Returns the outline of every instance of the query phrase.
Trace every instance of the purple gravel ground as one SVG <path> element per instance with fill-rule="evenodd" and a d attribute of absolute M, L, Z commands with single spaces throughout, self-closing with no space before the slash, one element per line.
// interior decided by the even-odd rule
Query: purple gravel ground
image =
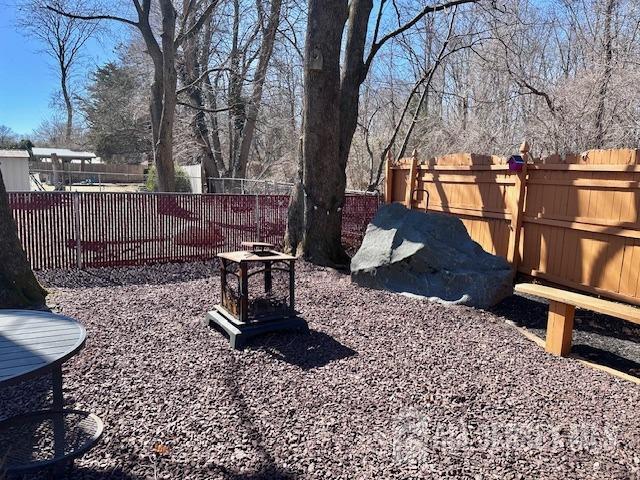
<path fill-rule="evenodd" d="M 310 334 L 273 334 L 254 340 L 244 352 L 232 351 L 221 334 L 200 324 L 205 312 L 216 303 L 219 283 L 212 264 L 191 264 L 83 272 L 42 272 L 41 279 L 53 292 L 48 302 L 54 310 L 76 318 L 88 328 L 86 349 L 64 366 L 66 402 L 98 414 L 105 421 L 105 434 L 99 445 L 77 462 L 70 479 L 256 479 L 261 478 L 358 479 L 390 478 L 551 479 L 640 479 L 640 387 L 584 366 L 575 361 L 549 356 L 494 314 L 465 307 L 447 307 L 352 285 L 347 275 L 300 263 L 297 280 L 297 305 L 310 325 Z M 43 381 L 2 391 L 0 415 L 34 407 L 46 397 Z"/>

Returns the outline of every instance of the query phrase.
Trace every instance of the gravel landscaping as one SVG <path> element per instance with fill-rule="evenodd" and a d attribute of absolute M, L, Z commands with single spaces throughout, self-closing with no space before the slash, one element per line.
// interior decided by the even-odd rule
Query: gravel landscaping
<path fill-rule="evenodd" d="M 572 353 L 594 362 L 640 378 L 640 325 L 617 318 L 577 308 L 575 316 Z M 503 317 L 514 324 L 527 329 L 542 339 L 546 338 L 546 326 L 548 310 L 548 303 L 541 299 L 524 295 L 513 295 L 491 310 L 495 313 Z"/>
<path fill-rule="evenodd" d="M 66 402 L 99 415 L 105 422 L 105 435 L 97 447 L 78 461 L 69 479 L 91 479 L 372 479 L 376 478 L 567 479 L 640 479 L 640 386 L 588 368 L 574 360 L 551 357 L 505 322 L 502 315 L 466 307 L 449 307 L 351 285 L 348 275 L 299 263 L 297 282 L 297 307 L 310 325 L 310 334 L 274 334 L 252 340 L 245 351 L 232 351 L 223 335 L 200 324 L 205 314 L 217 301 L 219 286 L 216 268 L 210 263 L 81 272 L 43 272 L 39 277 L 52 292 L 48 303 L 54 310 L 76 318 L 86 326 L 89 335 L 85 349 L 64 366 Z M 46 402 L 46 381 L 37 381 L 0 391 L 0 417 Z"/>

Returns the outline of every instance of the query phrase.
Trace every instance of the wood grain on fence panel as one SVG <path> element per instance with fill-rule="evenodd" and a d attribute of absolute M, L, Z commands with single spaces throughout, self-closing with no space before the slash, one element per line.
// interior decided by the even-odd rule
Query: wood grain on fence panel
<path fill-rule="evenodd" d="M 404 201 L 406 197 L 406 191 L 408 186 L 408 182 L 410 167 L 408 166 L 403 166 L 399 167 L 394 167 L 394 173 L 392 177 L 393 184 L 392 191 L 392 201 Z"/>
<path fill-rule="evenodd" d="M 511 216 L 509 205 L 512 201 L 510 193 L 515 183 L 512 177 L 504 173 L 504 169 L 496 169 L 496 157 L 483 155 L 461 154 L 453 154 L 424 162 L 419 168 L 414 207 L 421 210 L 427 208 L 427 196 L 429 210 L 458 216 L 462 220 L 473 239 L 489 252 L 503 256 L 507 256 L 509 237 L 509 225 Z M 391 197 L 399 201 L 401 196 L 394 193 Z M 460 170 L 442 169 L 453 165 Z"/>
<path fill-rule="evenodd" d="M 523 204 L 518 210 L 516 190 L 516 173 L 507 172 L 508 166 L 500 163 L 499 157 L 467 154 L 453 154 L 425 161 L 420 165 L 413 208 L 422 210 L 427 206 L 425 190 L 429 195 L 428 210 L 457 216 L 462 220 L 471 237 L 487 251 L 508 258 L 509 246 L 517 247 L 521 261 L 516 264 L 519 272 L 556 283 L 621 300 L 640 304 L 640 156 L 638 150 L 619 149 L 615 150 L 594 150 L 577 155 L 555 156 L 527 165 Z M 393 179 L 388 197 L 402 202 L 406 195 L 406 161 L 391 167 Z M 516 220 L 515 214 L 521 214 L 520 239 L 513 237 L 513 224 Z"/>
<path fill-rule="evenodd" d="M 527 203 L 524 220 L 524 230 L 532 229 L 536 234 L 524 234 L 529 251 L 539 249 L 539 257 L 530 257 L 520 272 L 552 280 L 567 279 L 567 286 L 579 285 L 582 289 L 637 303 L 638 279 L 630 276 L 628 271 L 640 268 L 640 259 L 635 259 L 629 242 L 640 239 L 640 227 L 638 223 L 639 185 L 636 171 L 621 171 L 616 167 L 635 160 L 635 156 L 627 151 L 591 151 L 589 157 L 592 161 L 611 162 L 599 164 L 587 164 L 584 169 L 564 171 L 541 168 L 532 170 L 528 182 Z"/>

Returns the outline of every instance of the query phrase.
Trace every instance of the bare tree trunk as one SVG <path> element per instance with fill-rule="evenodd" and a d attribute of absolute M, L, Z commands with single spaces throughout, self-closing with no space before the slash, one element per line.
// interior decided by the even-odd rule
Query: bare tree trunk
<path fill-rule="evenodd" d="M 369 53 L 364 61 L 364 52 L 373 4 L 372 0 L 308 0 L 308 20 L 305 46 L 304 89 L 303 135 L 302 192 L 295 195 L 290 205 L 286 244 L 312 262 L 324 265 L 347 265 L 349 260 L 341 244 L 341 223 L 346 184 L 346 166 L 352 140 L 356 129 L 359 103 L 359 90 L 377 53 L 387 41 L 409 29 L 427 14 L 442 11 L 459 4 L 472 3 L 478 0 L 457 0 L 432 6 L 426 6 L 412 19 L 386 35 L 378 37 L 384 3 L 381 1 Z M 340 61 L 343 29 L 348 15 L 349 23 L 344 58 L 343 74 L 340 78 Z M 299 211 L 304 203 L 302 219 Z"/>
<path fill-rule="evenodd" d="M 171 81 L 171 74 L 165 75 L 165 65 L 168 70 L 172 69 L 175 80 L 175 48 L 173 44 L 173 36 L 175 35 L 175 10 L 172 5 L 167 5 L 167 1 L 163 0 L 161 4 L 163 16 L 162 22 L 163 30 L 161 37 L 163 48 L 171 36 L 170 51 L 173 52 L 173 61 L 170 65 L 165 56 L 170 52 L 163 52 L 155 37 L 149 21 L 148 14 L 140 15 L 138 26 L 154 66 L 153 79 L 150 89 L 150 110 L 152 137 L 152 144 L 154 163 L 156 167 L 158 180 L 158 190 L 163 191 L 175 191 L 175 175 L 173 163 L 171 140 L 172 133 L 162 128 L 163 122 L 170 122 L 173 126 L 173 116 L 175 112 L 176 92 L 173 86 L 173 107 L 170 113 L 165 102 L 165 93 L 167 89 L 166 80 Z M 169 18 L 165 20 L 164 16 L 165 10 L 168 14 Z M 172 23 L 174 26 L 174 30 L 167 30 Z M 170 183 L 173 183 L 173 189 L 168 189 Z M 171 176 L 170 180 L 167 175 Z"/>
<path fill-rule="evenodd" d="M 465 93 L 461 102 L 462 116 L 462 130 L 466 132 L 468 125 L 469 103 L 469 97 L 467 93 Z"/>
<path fill-rule="evenodd" d="M 220 131 L 217 113 L 211 112 L 209 116 L 211 136 L 212 149 L 219 176 L 226 176 L 226 168 L 222 152 L 222 144 L 220 138 Z M 211 85 L 209 76 L 207 75 L 204 80 L 205 82 L 205 93 L 210 110 L 217 110 L 217 100 L 216 95 L 214 92 L 214 87 L 217 88 L 217 84 Z"/>
<path fill-rule="evenodd" d="M 242 137 L 234 176 L 241 178 L 245 178 L 249 159 L 249 155 L 255 131 L 256 123 L 262 99 L 263 86 L 265 82 L 267 70 L 273 50 L 276 35 L 280 20 L 280 16 L 282 0 L 272 0 L 271 7 L 267 28 L 260 49 L 258 64 L 255 75 L 252 95 L 251 100 L 247 107 L 246 120 L 242 133 Z"/>
<path fill-rule="evenodd" d="M 71 142 L 72 135 L 73 119 L 73 106 L 70 95 L 68 90 L 67 77 L 67 72 L 63 65 L 61 65 L 61 88 L 65 104 L 66 114 L 65 137 L 65 142 L 67 147 L 69 147 Z"/>
<path fill-rule="evenodd" d="M 156 156 L 156 148 L 159 136 L 159 130 L 162 113 L 163 93 L 162 59 L 161 58 L 156 61 L 154 58 L 154 74 L 152 83 L 150 89 L 150 112 L 152 136 L 152 144 L 154 159 L 154 163 Z"/>
<path fill-rule="evenodd" d="M 303 155 L 303 138 L 300 136 L 298 150 L 298 172 L 299 178 L 294 184 L 290 197 L 287 220 L 287 226 L 284 239 L 285 251 L 292 253 L 297 253 L 299 245 L 302 251 L 302 245 L 305 221 L 303 175 L 304 170 Z"/>
<path fill-rule="evenodd" d="M 163 100 L 155 152 L 156 167 L 158 174 L 158 190 L 164 192 L 175 192 L 175 169 L 173 161 L 173 131 L 177 98 L 177 74 L 175 64 L 175 56 L 176 52 L 175 39 L 176 11 L 171 0 L 160 0 L 160 7 L 162 14 L 162 29 L 161 40 L 163 56 L 162 85 Z"/>
<path fill-rule="evenodd" d="M 598 95 L 598 103 L 595 118 L 595 128 L 596 134 L 594 147 L 601 148 L 604 146 L 604 126 L 605 104 L 612 73 L 613 45 L 613 37 L 611 29 L 611 25 L 613 13 L 615 6 L 616 0 L 607 0 L 604 23 L 604 42 L 605 54 L 604 63 L 605 63 Z"/>
<path fill-rule="evenodd" d="M 202 111 L 198 111 L 195 116 L 193 123 L 194 132 L 199 140 L 202 161 L 205 178 L 217 178 L 221 176 L 216 163 L 214 151 L 213 151 L 209 137 L 209 133 L 205 117 L 205 113 Z M 200 91 L 196 92 L 190 93 L 193 103 L 197 104 L 202 101 L 202 96 Z"/>
<path fill-rule="evenodd" d="M 195 113 L 192 124 L 193 134 L 199 147 L 205 180 L 208 189 L 208 178 L 216 178 L 220 176 L 209 136 L 208 128 L 204 110 L 204 98 L 201 84 L 198 80 L 202 74 L 209 75 L 206 71 L 209 57 L 208 53 L 210 37 L 210 22 L 207 22 L 203 43 L 199 44 L 197 36 L 193 36 L 184 43 L 184 66 L 181 70 L 183 84 L 188 85 L 186 92 L 189 96 L 190 102 L 195 108 Z"/>
<path fill-rule="evenodd" d="M 244 80 L 241 64 L 241 52 L 239 46 L 240 24 L 240 4 L 239 0 L 233 0 L 234 12 L 232 32 L 232 44 L 230 56 L 230 74 L 228 90 L 229 126 L 229 168 L 231 176 L 235 176 L 237 168 L 238 157 L 241 137 L 246 121 L 246 106 L 242 94 L 242 89 Z"/>
<path fill-rule="evenodd" d="M 143 37 L 148 53 L 154 63 L 154 74 L 151 90 L 150 108 L 153 140 L 153 151 L 158 177 L 158 187 L 160 191 L 175 191 L 175 170 L 173 160 L 173 131 L 177 98 L 177 90 L 176 51 L 182 43 L 197 34 L 199 30 L 209 18 L 218 4 L 218 0 L 211 0 L 204 3 L 204 10 L 198 19 L 191 23 L 191 28 L 185 29 L 191 15 L 194 15 L 197 2 L 193 1 L 184 4 L 182 15 L 183 21 L 177 34 L 176 29 L 177 13 L 171 0 L 158 0 L 161 14 L 162 31 L 160 35 L 161 47 L 158 41 L 150 22 L 152 4 L 150 0 L 139 1 L 133 0 L 133 5 L 137 14 L 137 20 L 106 14 L 86 14 L 72 13 L 51 5 L 46 5 L 47 9 L 67 18 L 87 21 L 104 20 L 115 21 L 136 28 Z"/>
<path fill-rule="evenodd" d="M 309 0 L 308 21 L 305 48 L 305 102 L 303 114 L 303 142 L 302 181 L 298 193 L 292 201 L 286 243 L 295 251 L 316 264 L 336 266 L 346 266 L 349 260 L 341 244 L 341 231 L 342 209 L 345 187 L 345 173 L 338 159 L 340 148 L 340 124 L 335 120 L 340 118 L 340 49 L 343 29 L 347 16 L 347 0 Z"/>
<path fill-rule="evenodd" d="M 47 293 L 39 284 L 29 264 L 17 234 L 17 229 L 11 211 L 1 172 L 0 173 L 0 308 L 46 308 L 46 297 Z"/>
<path fill-rule="evenodd" d="M 64 140 L 68 147 L 72 139 L 74 108 L 69 82 L 73 72 L 88 40 L 94 35 L 98 26 L 97 23 L 89 23 L 62 14 L 54 8 L 50 8 L 41 0 L 25 0 L 17 3 L 17 8 L 21 13 L 17 23 L 33 37 L 41 41 L 47 54 L 52 56 L 56 60 L 60 79 L 60 85 L 66 113 L 66 122 L 64 134 Z M 55 5 L 60 7 L 72 2 L 56 0 Z"/>
<path fill-rule="evenodd" d="M 350 7 L 348 25 L 348 34 L 345 52 L 344 67 L 341 80 L 340 115 L 340 137 L 339 162 L 344 171 L 346 167 L 353 137 L 356 130 L 359 110 L 359 101 L 360 87 L 367 76 L 363 59 L 369 19 L 373 6 L 373 0 L 352 0 Z"/>
<path fill-rule="evenodd" d="M 54 186 L 55 191 L 64 191 L 64 170 L 63 165 L 56 153 L 52 153 L 50 158 L 52 167 L 52 182 Z"/>

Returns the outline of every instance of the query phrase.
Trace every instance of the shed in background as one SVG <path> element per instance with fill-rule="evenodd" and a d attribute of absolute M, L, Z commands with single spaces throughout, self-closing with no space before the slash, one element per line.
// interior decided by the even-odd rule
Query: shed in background
<path fill-rule="evenodd" d="M 30 191 L 29 162 L 30 157 L 27 150 L 0 150 L 0 169 L 4 181 L 5 187 L 7 191 Z"/>

